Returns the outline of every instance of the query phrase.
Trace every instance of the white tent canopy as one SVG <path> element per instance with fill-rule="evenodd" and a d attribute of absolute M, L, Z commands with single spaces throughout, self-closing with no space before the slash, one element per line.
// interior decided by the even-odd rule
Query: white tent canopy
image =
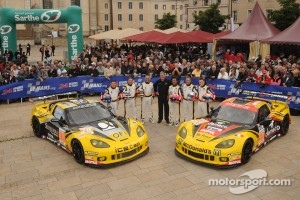
<path fill-rule="evenodd" d="M 115 40 L 122 39 L 129 36 L 134 35 L 141 33 L 142 33 L 142 31 L 132 28 L 125 28 L 127 29 L 120 30 L 116 29 L 104 32 L 94 35 L 93 35 L 88 38 L 97 40 L 106 39 L 110 39 Z"/>

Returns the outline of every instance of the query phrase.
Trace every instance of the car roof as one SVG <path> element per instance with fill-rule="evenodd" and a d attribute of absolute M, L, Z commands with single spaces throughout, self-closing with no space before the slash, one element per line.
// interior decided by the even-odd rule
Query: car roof
<path fill-rule="evenodd" d="M 219 105 L 224 106 L 229 106 L 236 107 L 241 109 L 250 110 L 256 112 L 261 106 L 266 104 L 266 102 L 262 100 L 253 98 L 255 99 L 243 98 L 234 97 L 225 100 Z"/>
<path fill-rule="evenodd" d="M 51 102 L 50 105 L 53 104 L 60 106 L 63 110 L 64 109 L 72 108 L 85 105 L 93 103 L 95 103 L 95 101 L 94 100 L 90 100 L 84 99 L 78 98 L 80 99 L 64 99 L 57 101 Z"/>

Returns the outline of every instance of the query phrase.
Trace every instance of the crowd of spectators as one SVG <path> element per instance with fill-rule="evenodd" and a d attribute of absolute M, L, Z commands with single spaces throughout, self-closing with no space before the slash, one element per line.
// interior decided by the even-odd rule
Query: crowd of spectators
<path fill-rule="evenodd" d="M 14 54 L 10 51 L 6 52 L 1 56 L 0 69 L 0 84 L 3 85 L 27 79 L 38 79 L 43 80 L 55 77 L 98 76 L 104 76 L 109 79 L 112 76 L 142 76 L 148 74 L 152 76 L 159 76 L 161 71 L 176 77 L 187 76 L 210 79 L 220 79 L 236 81 L 237 86 L 243 82 L 254 82 L 258 84 L 262 87 L 266 85 L 278 85 L 286 87 L 300 87 L 300 59 L 295 55 L 286 55 L 282 53 L 277 57 L 267 55 L 264 59 L 260 56 L 254 60 L 248 61 L 243 53 L 238 51 L 236 53 L 230 50 L 223 51 L 219 50 L 216 59 L 212 59 L 211 57 L 202 46 L 192 45 L 183 45 L 177 46 L 173 45 L 161 46 L 152 46 L 148 45 L 134 46 L 128 46 L 126 43 L 120 46 L 105 44 L 98 47 L 88 47 L 77 59 L 70 62 L 55 60 L 48 62 L 44 62 L 40 61 L 33 65 L 29 65 L 27 61 L 27 53 L 19 50 Z"/>

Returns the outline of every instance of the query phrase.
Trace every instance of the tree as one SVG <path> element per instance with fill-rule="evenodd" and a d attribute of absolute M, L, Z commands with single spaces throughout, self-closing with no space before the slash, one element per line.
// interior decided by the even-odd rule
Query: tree
<path fill-rule="evenodd" d="M 171 28 L 175 26 L 177 22 L 176 19 L 176 15 L 171 15 L 170 12 L 168 13 L 164 13 L 162 18 L 161 19 L 157 19 L 157 21 L 155 23 L 157 28 L 163 30 L 165 30 Z"/>
<path fill-rule="evenodd" d="M 275 22 L 275 25 L 278 29 L 283 30 L 285 29 L 295 22 L 300 15 L 300 4 L 295 1 L 297 0 L 277 0 L 281 7 L 279 10 L 272 10 L 268 11 L 268 19 L 269 17 L 270 21 Z"/>
<path fill-rule="evenodd" d="M 227 15 L 221 15 L 220 12 L 219 7 L 219 3 L 217 4 L 211 4 L 211 5 L 207 10 L 203 11 L 199 11 L 198 14 L 196 13 L 193 14 L 194 18 L 194 23 L 199 26 L 199 30 L 200 29 L 207 32 L 216 33 L 220 32 L 219 27 L 223 26 L 224 22 L 225 24 L 225 19 L 229 19 L 229 16 Z"/>

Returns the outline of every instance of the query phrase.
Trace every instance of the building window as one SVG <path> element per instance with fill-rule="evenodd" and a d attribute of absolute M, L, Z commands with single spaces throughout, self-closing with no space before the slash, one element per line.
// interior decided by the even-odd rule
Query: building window
<path fill-rule="evenodd" d="M 104 6 L 105 9 L 108 9 L 109 5 L 108 3 L 105 3 Z"/>
<path fill-rule="evenodd" d="M 155 14 L 154 16 L 154 20 L 157 21 L 158 19 L 158 14 Z"/>
<path fill-rule="evenodd" d="M 129 21 L 133 21 L 133 15 L 131 14 L 129 14 Z"/>
<path fill-rule="evenodd" d="M 128 4 L 128 8 L 131 9 L 133 8 L 133 6 L 132 2 L 129 2 Z"/>
<path fill-rule="evenodd" d="M 144 28 L 142 27 L 139 28 L 140 31 L 144 31 Z"/>
<path fill-rule="evenodd" d="M 171 5 L 171 10 L 175 10 L 175 5 Z"/>
<path fill-rule="evenodd" d="M 43 0 L 43 9 L 52 9 L 53 7 L 53 0 Z"/>
<path fill-rule="evenodd" d="M 107 21 L 108 21 L 109 17 L 109 15 L 107 14 L 104 15 L 104 20 Z"/>
<path fill-rule="evenodd" d="M 118 21 L 122 21 L 122 14 L 118 14 Z"/>
<path fill-rule="evenodd" d="M 143 9 L 143 2 L 140 2 L 139 5 L 139 9 Z"/>
<path fill-rule="evenodd" d="M 75 5 L 80 7 L 80 0 L 71 0 L 71 5 Z"/>
<path fill-rule="evenodd" d="M 108 31 L 109 30 L 109 26 L 107 25 L 104 26 L 104 31 Z"/>
<path fill-rule="evenodd" d="M 156 5 L 154 6 L 155 10 L 158 10 L 158 4 L 154 4 Z"/>
<path fill-rule="evenodd" d="M 217 4 L 221 4 L 221 0 L 217 0 Z"/>
<path fill-rule="evenodd" d="M 251 14 L 252 10 L 250 9 L 248 9 L 248 16 Z"/>
<path fill-rule="evenodd" d="M 122 9 L 122 2 L 118 2 L 117 5 L 118 5 L 118 9 Z"/>
<path fill-rule="evenodd" d="M 183 29 L 183 27 L 184 26 L 180 25 L 180 29 Z"/>
<path fill-rule="evenodd" d="M 183 15 L 180 15 L 180 21 L 183 21 Z"/>
<path fill-rule="evenodd" d="M 233 3 L 238 3 L 238 0 L 232 0 Z"/>
<path fill-rule="evenodd" d="M 166 10 L 166 5 L 164 5 L 162 6 L 163 10 Z"/>
<path fill-rule="evenodd" d="M 234 10 L 233 13 L 233 18 L 234 22 L 237 22 L 238 20 L 238 15 L 236 10 Z"/>
<path fill-rule="evenodd" d="M 143 14 L 140 14 L 139 17 L 139 21 L 143 21 Z"/>
<path fill-rule="evenodd" d="M 180 5 L 180 10 L 183 10 L 183 5 Z"/>
<path fill-rule="evenodd" d="M 203 0 L 203 4 L 204 6 L 208 6 L 209 2 L 209 0 Z"/>

